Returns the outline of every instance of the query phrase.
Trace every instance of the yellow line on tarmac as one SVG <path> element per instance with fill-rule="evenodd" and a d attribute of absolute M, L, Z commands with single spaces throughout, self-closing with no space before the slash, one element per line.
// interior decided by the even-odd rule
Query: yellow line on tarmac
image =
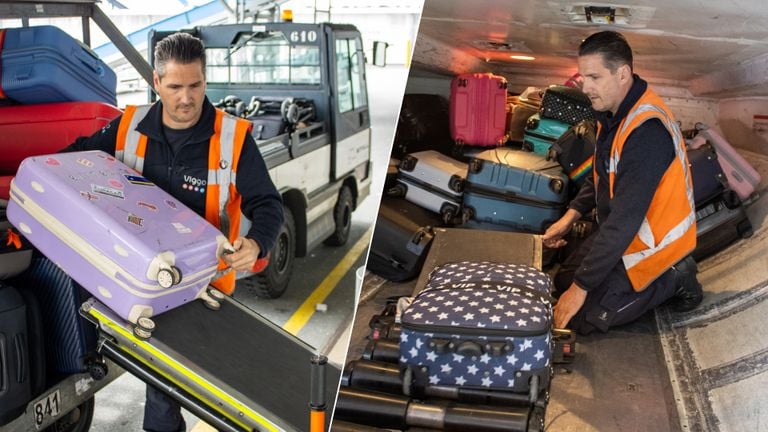
<path fill-rule="evenodd" d="M 282 327 L 291 334 L 297 335 L 310 319 L 315 312 L 317 304 L 322 303 L 330 294 L 337 285 L 340 280 L 345 276 L 358 258 L 367 250 L 372 232 L 373 228 L 372 226 L 347 253 L 318 286 L 294 313 Z"/>

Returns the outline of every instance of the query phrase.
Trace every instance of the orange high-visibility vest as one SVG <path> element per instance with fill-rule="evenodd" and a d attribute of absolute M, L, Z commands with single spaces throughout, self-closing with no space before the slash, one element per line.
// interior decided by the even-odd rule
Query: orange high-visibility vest
<path fill-rule="evenodd" d="M 683 139 L 678 126 L 671 112 L 662 99 L 651 90 L 647 89 L 620 124 L 611 146 L 609 166 L 609 198 L 613 199 L 615 178 L 625 143 L 630 134 L 645 121 L 655 118 L 660 120 L 672 137 L 675 149 L 675 158 L 662 177 L 638 232 L 624 253 L 622 258 L 630 281 L 635 291 L 641 291 L 672 266 L 689 254 L 696 247 L 696 222 L 692 180 Z M 592 171 L 596 189 L 598 184 L 598 174 L 595 163 Z M 601 128 L 598 123 L 598 137 Z"/>
<path fill-rule="evenodd" d="M 242 197 L 235 187 L 238 164 L 246 135 L 250 131 L 251 123 L 246 120 L 238 118 L 216 109 L 214 133 L 209 142 L 207 187 L 206 185 L 205 219 L 225 233 L 231 243 L 247 233 L 250 223 L 241 223 L 245 217 L 241 212 Z M 143 169 L 147 143 L 147 137 L 136 130 L 137 125 L 146 115 L 152 105 L 126 107 L 118 127 L 115 156 L 125 164 L 141 173 Z M 227 294 L 231 294 L 235 287 L 236 272 L 232 271 L 222 276 L 210 284 Z M 227 266 L 221 259 L 217 270 L 224 270 Z"/>

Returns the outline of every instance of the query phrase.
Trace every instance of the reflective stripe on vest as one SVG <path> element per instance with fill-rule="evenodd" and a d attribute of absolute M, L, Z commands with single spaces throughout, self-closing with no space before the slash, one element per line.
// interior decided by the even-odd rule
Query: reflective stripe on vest
<path fill-rule="evenodd" d="M 146 153 L 147 137 L 136 130 L 138 123 L 145 117 L 152 105 L 134 106 L 127 105 L 118 127 L 115 156 L 125 164 L 140 173 L 143 173 L 144 159 Z"/>
<path fill-rule="evenodd" d="M 646 91 L 621 124 L 611 144 L 609 167 L 609 197 L 613 199 L 615 178 L 618 172 L 623 146 L 632 131 L 646 121 L 654 118 L 659 119 L 671 135 L 675 150 L 675 160 L 665 172 L 647 212 L 636 235 L 622 257 L 629 278 L 635 290 L 640 292 L 670 267 L 683 258 L 695 248 L 695 207 L 691 176 L 680 130 L 662 101 L 650 89 Z M 671 195 L 679 198 L 679 205 L 665 213 L 661 211 Z M 596 168 L 594 172 L 595 186 L 598 182 Z M 683 197 L 681 186 L 685 192 Z"/>
<path fill-rule="evenodd" d="M 217 108 L 214 131 L 209 143 L 208 160 L 208 176 L 206 189 L 205 218 L 224 233 L 231 243 L 244 234 L 243 228 L 246 234 L 251 223 L 241 223 L 248 221 L 241 213 L 240 206 L 242 199 L 235 186 L 237 168 L 245 137 L 251 128 L 251 123 L 225 113 Z M 143 169 L 144 157 L 146 153 L 147 137 L 135 130 L 138 123 L 145 117 L 152 105 L 127 106 L 118 127 L 115 156 L 122 162 L 141 173 Z M 235 272 L 230 272 L 210 283 L 226 294 L 231 294 L 235 287 Z M 226 264 L 220 259 L 218 270 L 226 269 Z"/>

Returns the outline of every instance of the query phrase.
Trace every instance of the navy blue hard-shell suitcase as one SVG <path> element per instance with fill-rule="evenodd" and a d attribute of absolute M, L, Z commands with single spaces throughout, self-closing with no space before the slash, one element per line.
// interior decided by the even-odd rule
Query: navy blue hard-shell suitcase
<path fill-rule="evenodd" d="M 530 394 L 532 403 L 541 391 L 548 387 L 550 378 L 552 313 L 550 301 L 551 281 L 547 275 L 530 266 L 504 263 L 478 262 L 456 262 L 442 265 L 434 269 L 426 286 L 401 316 L 400 367 L 413 375 L 413 382 L 418 386 L 445 386 L 501 390 Z"/>
<path fill-rule="evenodd" d="M 694 190 L 694 199 L 698 209 L 722 195 L 728 190 L 728 181 L 718 161 L 717 155 L 714 149 L 711 145 L 707 144 L 695 149 L 688 149 L 687 153 Z M 738 196 L 734 195 L 734 202 L 738 204 Z"/>
<path fill-rule="evenodd" d="M 557 162 L 547 160 L 541 155 L 512 149 L 498 148 L 478 154 L 470 161 L 464 196 L 464 210 L 471 219 L 482 222 L 505 225 L 524 232 L 543 233 L 547 227 L 559 219 L 564 212 L 568 197 L 568 179 Z"/>
<path fill-rule="evenodd" d="M 31 104 L 76 101 L 104 102 L 116 106 L 116 75 L 93 51 L 57 27 L 46 25 L 22 28 L 12 28 L 0 30 L 0 57 L 2 64 L 2 75 L 1 88 L 7 97 L 23 104 Z"/>
<path fill-rule="evenodd" d="M 66 375 L 88 371 L 95 357 L 96 343 L 96 328 L 79 315 L 79 307 L 89 296 L 78 284 L 51 261 L 37 252 L 33 258 L 31 267 L 13 282 L 31 292 L 37 300 L 43 319 L 43 327 L 45 331 L 45 347 L 47 374 L 52 379 Z"/>

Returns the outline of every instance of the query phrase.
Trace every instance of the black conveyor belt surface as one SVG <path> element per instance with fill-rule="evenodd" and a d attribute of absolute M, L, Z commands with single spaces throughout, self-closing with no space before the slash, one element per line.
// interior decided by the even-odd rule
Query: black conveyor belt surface
<path fill-rule="evenodd" d="M 242 395 L 300 430 L 309 430 L 310 360 L 313 354 L 312 348 L 262 317 L 229 300 L 222 304 L 221 311 L 212 311 L 204 307 L 202 301 L 196 301 L 153 318 L 156 324 L 151 342 L 178 360 L 213 377 L 212 382 L 219 382 L 234 389 Z M 326 364 L 326 402 L 330 419 L 341 371 L 331 364 Z"/>

